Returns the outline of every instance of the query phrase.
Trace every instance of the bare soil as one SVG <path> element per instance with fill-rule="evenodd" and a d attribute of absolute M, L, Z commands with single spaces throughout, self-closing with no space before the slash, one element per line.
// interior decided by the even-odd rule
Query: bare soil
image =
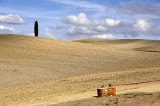
<path fill-rule="evenodd" d="M 67 41 L 39 37 L 35 37 L 15 35 L 0 35 L 0 101 L 0 105 L 8 106 L 43 105 L 58 104 L 64 102 L 72 101 L 82 99 L 86 99 L 91 97 L 96 96 L 96 89 L 102 85 L 102 84 L 106 86 L 110 83 L 114 85 L 132 83 L 155 80 L 160 80 L 160 40 L 145 40 L 141 39 L 135 40 L 130 39 L 122 40 L 115 40 L 93 39 L 86 39 Z M 160 85 L 158 82 L 153 84 L 154 88 L 148 85 L 145 86 L 150 89 L 146 91 L 153 92 L 160 92 L 160 87 L 156 84 Z M 123 87 L 117 87 L 117 93 L 126 93 L 135 90 L 129 87 Z M 143 85 L 136 89 L 138 91 L 142 91 L 141 89 L 147 88 Z M 122 91 L 125 90 L 126 92 Z"/>
<path fill-rule="evenodd" d="M 160 94 L 159 92 L 153 93 L 135 92 L 137 93 L 128 93 L 115 96 L 99 97 L 95 97 L 97 96 L 88 99 L 84 99 L 77 101 L 65 103 L 52 105 L 47 105 L 50 106 L 160 106 Z"/>

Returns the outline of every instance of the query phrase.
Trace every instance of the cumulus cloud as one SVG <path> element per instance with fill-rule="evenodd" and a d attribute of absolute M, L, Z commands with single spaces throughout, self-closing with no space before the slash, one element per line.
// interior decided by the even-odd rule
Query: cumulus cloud
<path fill-rule="evenodd" d="M 70 15 L 65 18 L 62 19 L 62 22 L 68 24 L 81 25 L 92 25 L 93 23 L 93 22 L 89 20 L 86 16 L 86 14 L 82 13 L 81 12 L 78 16 Z"/>
<path fill-rule="evenodd" d="M 137 20 L 136 24 L 134 24 L 134 27 L 141 31 L 147 31 L 150 27 L 150 25 L 144 20 L 141 19 Z"/>
<path fill-rule="evenodd" d="M 109 39 L 115 39 L 116 37 L 111 34 L 104 34 L 102 35 L 94 35 L 90 37 L 94 38 L 98 38 Z"/>
<path fill-rule="evenodd" d="M 118 28 L 121 29 L 122 32 L 127 33 L 124 35 L 130 35 L 134 37 L 133 34 L 138 36 L 138 35 L 155 36 L 160 36 L 160 7 L 160 3 L 155 3 L 157 4 L 152 3 L 148 3 L 143 1 L 143 0 L 140 1 L 136 0 L 137 1 L 121 2 L 116 10 L 119 13 L 121 13 L 121 15 L 126 14 L 133 16 L 132 22 L 129 22 L 128 25 L 125 23 L 127 25 L 118 25 L 122 27 Z M 127 29 L 125 30 L 124 31 L 124 27 L 126 26 L 129 26 L 125 28 Z M 138 15 L 138 17 L 140 18 L 136 19 Z M 120 31 L 119 29 L 118 31 Z M 134 20 L 135 19 L 137 20 Z M 129 25 L 130 24 L 132 25 Z"/>
<path fill-rule="evenodd" d="M 110 39 L 117 38 L 111 34 L 128 34 L 134 36 L 135 34 L 136 33 L 130 30 L 133 29 L 133 23 L 126 22 L 109 18 L 107 18 L 103 20 L 92 20 L 88 18 L 87 18 L 86 14 L 82 13 L 81 13 L 77 16 L 72 15 L 65 17 L 67 18 L 63 18 L 62 22 L 66 24 L 70 24 L 70 25 L 67 29 L 67 35 L 76 36 L 84 36 L 89 37 L 106 38 Z M 131 29 L 127 28 L 130 27 Z"/>
<path fill-rule="evenodd" d="M 0 34 L 12 34 L 17 32 L 15 31 L 14 28 L 7 27 L 0 25 Z"/>
<path fill-rule="evenodd" d="M 100 25 L 96 27 L 96 30 L 100 31 L 104 31 L 102 32 L 107 31 L 107 27 L 105 27 Z"/>
<path fill-rule="evenodd" d="M 83 26 L 97 26 L 98 24 L 102 25 L 102 24 L 106 26 L 112 27 L 116 26 L 121 22 L 119 20 L 115 20 L 115 19 L 108 18 L 103 21 L 100 21 L 88 19 L 85 13 L 80 13 L 78 16 L 70 15 L 62 19 L 61 21 L 66 24 L 69 24 Z M 102 26 L 101 27 L 102 29 Z"/>
<path fill-rule="evenodd" d="M 73 27 L 69 27 L 67 30 L 68 33 L 70 34 L 74 34 L 75 28 L 75 26 L 71 26 Z"/>
<path fill-rule="evenodd" d="M 78 16 L 72 15 L 70 15 L 62 19 L 62 21 L 64 24 L 68 24 L 70 25 L 67 29 L 67 34 L 70 35 L 75 36 L 73 35 L 82 36 L 88 36 L 90 37 L 94 35 L 96 37 L 109 38 L 107 37 L 113 38 L 111 37 L 115 38 L 107 33 L 112 32 L 110 33 L 116 32 L 116 30 L 112 30 L 115 28 L 119 26 L 120 22 L 119 20 L 111 19 L 112 18 L 107 18 L 103 20 L 92 20 L 88 18 L 87 18 L 86 14 L 82 13 L 81 12 Z"/>
<path fill-rule="evenodd" d="M 141 1 L 131 1 L 129 2 L 121 2 L 117 10 L 117 12 L 121 13 L 125 13 L 131 15 L 144 14 L 149 15 L 153 15 L 160 16 L 160 4 L 156 3 L 157 4 L 149 4 L 145 2 Z"/>
<path fill-rule="evenodd" d="M 69 35 L 91 35 L 96 34 L 96 31 L 93 30 L 93 27 L 89 26 L 91 27 L 85 26 L 70 26 L 72 27 L 68 27 L 67 32 Z"/>
<path fill-rule="evenodd" d="M 25 24 L 26 23 L 20 16 L 16 15 L 9 14 L 9 15 L 0 14 L 0 23 L 4 23 L 13 24 Z"/>
<path fill-rule="evenodd" d="M 144 18 L 136 19 L 131 21 L 125 20 L 118 20 L 111 18 L 107 18 L 100 20 L 94 20 L 87 18 L 86 14 L 82 13 L 81 13 L 77 16 L 71 15 L 69 15 L 73 17 L 69 17 L 63 18 L 62 22 L 65 24 L 69 24 L 66 31 L 68 36 L 75 36 L 79 37 L 81 36 L 101 38 L 112 39 L 116 38 L 117 37 L 113 35 L 128 36 L 130 36 L 135 38 L 136 37 L 141 35 L 152 36 L 160 36 L 159 33 L 160 33 L 159 26 L 156 21 L 143 19 Z M 155 26 L 157 27 L 155 28 L 151 28 Z"/>
<path fill-rule="evenodd" d="M 105 19 L 105 24 L 111 27 L 117 26 L 118 25 L 120 21 L 112 19 Z"/>

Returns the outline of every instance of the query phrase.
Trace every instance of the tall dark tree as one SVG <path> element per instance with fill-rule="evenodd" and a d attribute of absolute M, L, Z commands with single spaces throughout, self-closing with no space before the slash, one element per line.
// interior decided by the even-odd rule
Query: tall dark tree
<path fill-rule="evenodd" d="M 38 21 L 35 21 L 34 30 L 35 36 L 38 37 Z"/>

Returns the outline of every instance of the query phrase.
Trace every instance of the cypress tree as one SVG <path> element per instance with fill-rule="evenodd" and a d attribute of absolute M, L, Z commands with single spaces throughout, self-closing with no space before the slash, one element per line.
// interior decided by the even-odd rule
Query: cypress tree
<path fill-rule="evenodd" d="M 38 21 L 35 21 L 34 30 L 35 36 L 38 37 Z"/>

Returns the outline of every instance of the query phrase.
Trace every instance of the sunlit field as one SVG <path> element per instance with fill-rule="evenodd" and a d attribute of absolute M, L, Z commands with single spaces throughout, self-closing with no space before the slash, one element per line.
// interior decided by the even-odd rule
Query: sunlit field
<path fill-rule="evenodd" d="M 141 82 L 145 81 L 160 80 L 160 41 L 158 40 L 129 39 L 113 40 L 97 39 L 93 38 L 72 40 L 61 40 L 45 38 L 41 37 L 37 37 L 14 35 L 1 35 L 0 38 L 0 106 L 7 105 L 27 105 L 52 104 L 56 104 L 58 103 L 72 101 L 76 99 L 76 97 L 81 99 L 96 96 L 96 89 L 100 87 L 102 84 L 106 86 L 110 83 L 114 85 L 120 84 Z M 124 86 L 120 87 L 117 87 L 117 93 L 122 94 L 128 92 L 128 91 L 123 90 L 128 88 L 131 92 L 131 88 L 128 86 Z M 155 89 L 147 90 L 151 86 L 147 86 L 146 91 L 151 92 L 156 92 L 160 91 L 160 87 Z M 152 86 L 156 85 L 160 85 L 160 83 L 156 81 Z M 144 85 L 138 85 L 143 89 Z M 138 89 L 138 91 L 143 91 L 142 89 Z"/>

